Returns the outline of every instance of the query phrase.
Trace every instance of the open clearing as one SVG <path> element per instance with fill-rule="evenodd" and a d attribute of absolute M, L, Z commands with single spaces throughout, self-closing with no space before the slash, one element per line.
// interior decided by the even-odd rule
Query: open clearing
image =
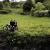
<path fill-rule="evenodd" d="M 32 35 L 40 35 L 49 34 L 50 36 L 50 17 L 34 17 L 29 15 L 25 16 L 27 15 L 22 15 L 12 13 L 8 14 L 0 14 L 0 26 L 1 28 L 3 24 L 4 27 L 7 23 L 8 25 L 11 19 L 15 19 L 17 22 L 19 30 L 18 31 L 20 35 L 24 35 L 26 33 Z"/>

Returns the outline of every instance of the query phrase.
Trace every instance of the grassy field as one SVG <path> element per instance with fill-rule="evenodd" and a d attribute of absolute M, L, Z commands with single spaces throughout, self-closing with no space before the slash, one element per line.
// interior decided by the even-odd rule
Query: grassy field
<path fill-rule="evenodd" d="M 18 33 L 19 35 L 30 34 L 31 36 L 34 35 L 42 35 L 46 34 L 50 35 L 50 18 L 48 17 L 33 17 L 29 15 L 25 16 L 26 15 L 22 15 L 11 13 L 9 14 L 0 14 L 0 26 L 1 28 L 3 24 L 4 27 L 7 23 L 8 25 L 11 19 L 15 19 L 16 20 L 18 25 L 18 30 L 19 28 Z"/>

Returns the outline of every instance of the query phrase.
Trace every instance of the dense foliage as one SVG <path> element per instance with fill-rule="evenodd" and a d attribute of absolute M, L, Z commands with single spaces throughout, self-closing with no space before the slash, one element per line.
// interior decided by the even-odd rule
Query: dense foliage
<path fill-rule="evenodd" d="M 43 4 L 46 6 L 46 9 L 50 9 L 50 0 L 45 0 Z"/>
<path fill-rule="evenodd" d="M 0 2 L 0 10 L 3 9 L 3 4 L 4 3 Z"/>
<path fill-rule="evenodd" d="M 38 2 L 42 2 L 43 4 L 44 0 L 35 0 L 36 4 Z"/>
<path fill-rule="evenodd" d="M 18 4 L 19 3 L 14 2 L 12 3 L 11 4 L 11 8 L 16 8 Z"/>
<path fill-rule="evenodd" d="M 35 6 L 35 9 L 38 11 L 44 10 L 45 8 L 46 7 L 42 4 L 44 3 L 38 2 L 37 3 Z"/>
<path fill-rule="evenodd" d="M 31 0 L 28 0 L 24 3 L 23 8 L 23 12 L 27 13 L 26 14 L 30 12 L 32 8 L 33 5 Z"/>
<path fill-rule="evenodd" d="M 43 11 L 44 10 L 45 11 L 45 10 L 50 10 L 50 1 L 49 0 L 27 0 L 27 1 L 22 3 L 22 2 L 18 2 L 18 3 L 14 2 L 11 3 L 11 2 L 9 2 L 9 0 L 7 1 L 7 0 L 4 0 L 3 3 L 2 2 L 0 3 L 0 9 L 3 9 L 6 8 L 7 9 L 6 12 L 10 12 L 7 10 L 14 8 L 18 9 L 18 8 L 23 9 L 23 12 L 24 14 L 30 14 L 31 13 L 34 16 L 35 15 L 35 16 L 40 16 L 40 14 L 42 14 L 41 16 L 48 16 L 48 14 L 50 14 L 50 13 L 47 12 L 47 13 L 45 13 L 46 15 L 44 15 L 44 12 L 41 13 L 40 11 Z M 36 13 L 37 11 L 39 11 L 39 13 Z M 19 10 L 20 12 L 22 12 L 22 10 L 21 11 Z M 0 11 L 1 12 L 1 11 Z M 34 13 L 35 13 L 35 14 Z M 39 14 L 40 13 L 40 14 Z"/>

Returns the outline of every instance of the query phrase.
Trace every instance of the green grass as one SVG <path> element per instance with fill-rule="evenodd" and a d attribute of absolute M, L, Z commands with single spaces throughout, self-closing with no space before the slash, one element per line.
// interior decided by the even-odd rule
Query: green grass
<path fill-rule="evenodd" d="M 50 36 L 50 18 L 48 17 L 33 17 L 29 15 L 25 16 L 26 15 L 21 15 L 12 13 L 10 14 L 0 14 L 0 28 L 3 24 L 4 27 L 7 23 L 8 25 L 11 19 L 15 19 L 17 22 L 19 30 L 18 33 L 21 35 L 27 34 L 34 35 L 40 35 L 49 34 Z"/>

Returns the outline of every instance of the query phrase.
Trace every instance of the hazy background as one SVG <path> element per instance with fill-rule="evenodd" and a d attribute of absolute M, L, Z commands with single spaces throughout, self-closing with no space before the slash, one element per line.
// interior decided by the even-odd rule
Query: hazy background
<path fill-rule="evenodd" d="M 16 2 L 25 1 L 27 0 L 9 0 L 12 2 Z M 1 1 L 2 1 L 4 0 L 0 0 Z"/>

